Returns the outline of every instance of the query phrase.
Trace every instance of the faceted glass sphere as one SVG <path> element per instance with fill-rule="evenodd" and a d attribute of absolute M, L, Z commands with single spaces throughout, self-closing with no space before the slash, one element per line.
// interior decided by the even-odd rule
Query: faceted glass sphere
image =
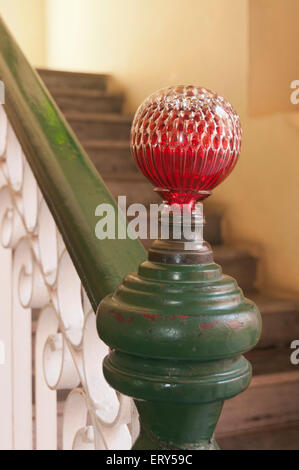
<path fill-rule="evenodd" d="M 170 204 L 192 204 L 207 197 L 216 186 L 225 179 L 235 166 L 240 152 L 242 131 L 239 118 L 229 103 L 223 98 L 215 93 L 204 88 L 192 86 L 177 86 L 163 89 L 155 93 L 146 99 L 137 110 L 132 126 L 131 135 L 131 149 L 134 160 L 142 172 L 155 186 L 160 195 Z"/>

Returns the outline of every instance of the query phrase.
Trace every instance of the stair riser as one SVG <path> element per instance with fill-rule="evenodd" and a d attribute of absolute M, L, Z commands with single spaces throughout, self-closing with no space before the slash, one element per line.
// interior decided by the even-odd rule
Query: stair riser
<path fill-rule="evenodd" d="M 101 140 L 99 139 L 108 140 L 129 140 L 131 123 L 129 122 L 115 122 L 95 121 L 85 119 L 77 120 L 67 119 L 79 139 L 82 141 L 91 140 Z M 128 151 L 126 157 L 128 160 Z"/>
<path fill-rule="evenodd" d="M 299 450 L 299 444 L 298 440 L 299 430 L 299 422 L 293 422 L 291 423 L 285 423 L 281 425 L 273 426 L 262 428 L 248 432 L 236 434 L 220 436 L 217 440 L 217 442 L 222 450 Z"/>
<path fill-rule="evenodd" d="M 207 214 L 205 215 L 206 219 L 206 223 L 204 227 L 204 239 L 208 242 L 213 245 L 220 245 L 222 242 L 222 230 L 221 226 L 222 220 L 222 215 L 220 214 Z"/>
<path fill-rule="evenodd" d="M 54 72 L 43 70 L 38 70 L 39 74 L 44 82 L 49 89 L 53 88 L 54 89 L 60 88 L 67 89 L 92 89 L 100 91 L 106 91 L 107 87 L 107 83 L 108 77 L 104 75 L 95 75 L 70 73 L 66 73 Z"/>
<path fill-rule="evenodd" d="M 100 174 L 105 179 L 105 175 L 117 174 L 132 173 L 138 174 L 138 170 L 132 159 L 129 155 L 129 149 L 121 149 L 107 148 L 103 149 L 95 148 L 91 148 L 88 146 L 84 146 L 84 142 L 83 144 L 84 147 Z M 124 193 L 119 192 L 120 195 Z M 106 184 L 108 182 L 105 180 Z"/>
<path fill-rule="evenodd" d="M 238 284 L 244 291 L 248 291 L 252 290 L 255 286 L 255 282 L 257 277 L 257 259 L 249 255 L 241 259 L 225 261 L 220 257 L 215 254 L 215 262 L 221 266 L 223 273 L 231 276 L 236 280 Z"/>
<path fill-rule="evenodd" d="M 272 314 L 266 314 L 262 316 L 263 324 L 262 335 L 258 345 L 259 348 L 264 348 L 279 347 L 290 346 L 291 342 L 295 339 L 297 339 L 296 334 L 299 330 L 299 316 L 298 311 L 292 311 L 290 312 L 284 311 L 278 313 Z"/>
<path fill-rule="evenodd" d="M 126 195 L 127 199 L 127 205 L 138 203 L 142 204 L 147 207 L 152 203 L 156 203 L 161 204 L 162 200 L 154 190 L 153 186 L 149 182 L 148 184 L 143 180 L 139 181 L 139 180 L 126 181 L 105 179 L 107 185 L 115 198 L 120 195 Z"/>
<path fill-rule="evenodd" d="M 299 420 L 299 402 L 298 398 L 299 382 L 299 375 L 296 381 L 282 382 L 274 384 L 269 382 L 268 384 L 256 386 L 251 386 L 247 391 L 225 403 L 223 412 L 217 428 L 217 433 L 219 434 L 243 431 L 250 429 L 292 421 Z"/>
<path fill-rule="evenodd" d="M 99 97 L 95 98 L 76 96 L 68 96 L 64 95 L 58 96 L 54 94 L 54 98 L 56 102 L 60 108 L 63 112 L 79 112 L 102 113 L 120 113 L 122 108 L 123 100 L 117 97 Z"/>

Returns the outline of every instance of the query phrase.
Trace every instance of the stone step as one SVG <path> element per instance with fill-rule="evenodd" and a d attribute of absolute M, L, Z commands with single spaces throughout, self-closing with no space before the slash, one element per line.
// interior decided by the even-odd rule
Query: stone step
<path fill-rule="evenodd" d="M 96 90 L 105 91 L 107 87 L 108 76 L 104 74 L 96 74 L 81 72 L 71 72 L 48 69 L 38 69 L 37 71 L 40 76 L 50 90 L 59 88 L 66 89 L 73 88 L 78 89 L 92 89 Z"/>
<path fill-rule="evenodd" d="M 103 178 L 108 187 L 115 198 L 120 195 L 126 195 L 127 199 L 127 205 L 130 205 L 136 203 L 142 204 L 147 207 L 152 203 L 156 203 L 160 204 L 162 201 L 159 195 L 155 192 L 152 184 L 143 176 L 139 173 L 132 173 L 127 172 L 122 174 L 117 173 L 113 174 L 105 174 Z"/>
<path fill-rule="evenodd" d="M 102 113 L 85 113 L 69 112 L 64 115 L 70 124 L 80 141 L 109 140 L 117 141 L 121 140 L 126 141 L 126 148 L 128 149 L 128 144 L 130 137 L 130 132 L 132 120 L 132 117 L 128 115 Z M 128 151 L 127 158 L 131 158 L 129 150 Z"/>
<path fill-rule="evenodd" d="M 128 140 L 91 140 L 85 141 L 84 139 L 81 143 L 101 175 L 104 177 L 106 175 L 111 175 L 133 173 L 136 175 L 140 175 L 140 180 L 146 180 L 141 175 L 131 156 Z"/>
<path fill-rule="evenodd" d="M 51 92 L 57 104 L 64 113 L 73 112 L 102 113 L 120 113 L 123 103 L 123 97 L 121 94 L 109 93 L 105 91 L 79 88 L 52 88 Z"/>
<path fill-rule="evenodd" d="M 299 421 L 273 426 L 267 426 L 256 430 L 256 429 L 241 433 L 233 433 L 226 436 L 219 436 L 217 440 L 222 450 L 299 450 Z"/>
<path fill-rule="evenodd" d="M 290 362 L 290 355 L 292 350 L 288 348 L 277 348 L 279 349 L 255 350 L 247 354 L 247 357 L 253 365 L 253 378 L 250 387 L 243 393 L 232 399 L 225 402 L 224 409 L 217 428 L 217 432 L 218 436 L 238 432 L 244 432 L 248 430 L 253 429 L 290 422 L 299 421 L 299 402 L 298 398 L 299 386 L 299 366 L 293 366 Z"/>
<path fill-rule="evenodd" d="M 101 176 L 110 175 L 133 173 L 136 175 L 141 175 L 135 164 L 131 156 L 128 140 L 83 140 L 81 143 L 101 175 Z"/>
<path fill-rule="evenodd" d="M 223 213 L 214 211 L 210 211 L 204 210 L 204 214 L 206 222 L 204 226 L 204 239 L 209 243 L 214 246 L 219 245 L 223 242 L 222 233 L 222 227 Z"/>
<path fill-rule="evenodd" d="M 224 245 L 219 245 L 214 247 L 213 248 L 215 262 L 221 266 L 224 274 L 227 274 L 233 277 L 237 280 L 239 286 L 245 291 L 250 291 L 255 287 L 255 283 L 257 276 L 258 259 L 246 250 L 237 249 L 233 247 Z"/>
<path fill-rule="evenodd" d="M 263 325 L 261 338 L 258 344 L 258 348 L 274 348 L 289 347 L 291 342 L 295 339 L 299 339 L 299 317 L 299 302 L 292 299 L 286 299 L 268 295 L 260 292 L 246 292 L 247 296 L 256 303 L 262 315 Z M 298 338 L 295 337 L 297 333 Z"/>

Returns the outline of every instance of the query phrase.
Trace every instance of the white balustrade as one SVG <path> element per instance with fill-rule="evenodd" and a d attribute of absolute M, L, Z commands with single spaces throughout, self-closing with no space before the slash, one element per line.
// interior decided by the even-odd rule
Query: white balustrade
<path fill-rule="evenodd" d="M 108 351 L 107 347 L 97 336 L 95 315 L 53 219 L 2 105 L 0 111 L 0 242 L 0 357 L 0 449 L 49 449 L 82 450 L 129 449 L 138 433 L 138 422 L 137 413 L 130 398 L 121 396 L 108 385 L 103 375 L 101 364 Z"/>

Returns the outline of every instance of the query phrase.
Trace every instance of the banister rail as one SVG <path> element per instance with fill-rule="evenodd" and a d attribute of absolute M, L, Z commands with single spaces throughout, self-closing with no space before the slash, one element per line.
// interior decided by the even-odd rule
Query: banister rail
<path fill-rule="evenodd" d="M 57 225 L 92 305 L 95 310 L 103 297 L 114 290 L 126 273 L 136 269 L 140 262 L 145 259 L 145 252 L 139 241 L 128 238 L 122 240 L 114 239 L 98 240 L 95 235 L 95 210 L 99 203 L 112 203 L 117 215 L 117 207 L 115 202 L 98 173 L 81 146 L 37 74 L 28 62 L 2 20 L 0 18 L 0 79 L 4 82 L 6 94 L 5 108 L 15 132 L 22 145 L 24 152 Z M 125 218 L 120 216 L 120 224 L 126 224 Z"/>

